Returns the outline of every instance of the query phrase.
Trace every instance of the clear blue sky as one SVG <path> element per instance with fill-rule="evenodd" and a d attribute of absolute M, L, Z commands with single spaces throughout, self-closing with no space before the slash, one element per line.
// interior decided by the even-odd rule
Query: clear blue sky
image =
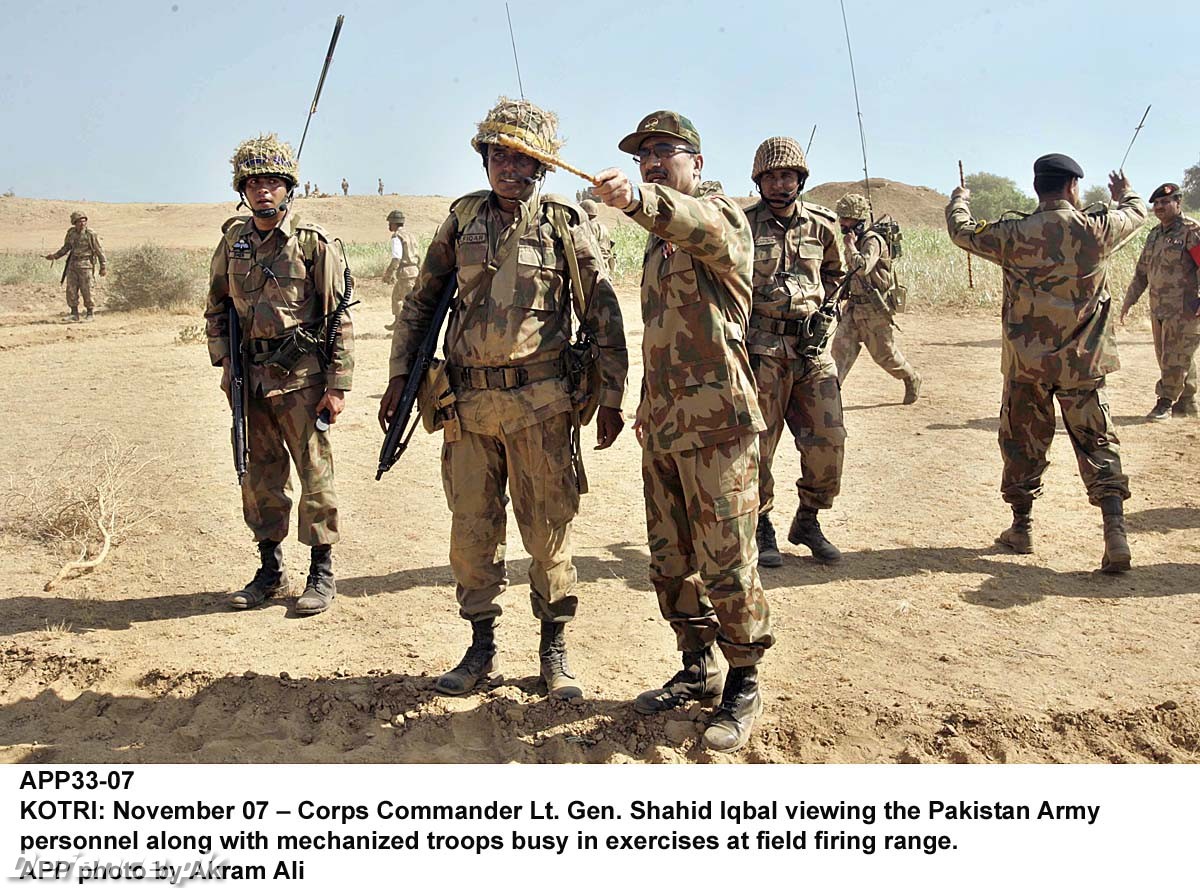
<path fill-rule="evenodd" d="M 379 3 L 258 0 L 254 3 L 65 1 L 4 4 L 5 48 L 0 58 L 0 187 L 28 197 L 149 202 L 218 201 L 231 198 L 228 160 L 238 140 L 273 129 L 297 145 L 336 13 L 347 20 L 302 160 L 302 176 L 332 192 L 344 174 L 355 192 L 373 192 L 379 175 L 394 193 L 455 195 L 486 185 L 468 140 L 499 94 L 519 94 L 502 2 Z M 1011 177 L 1029 191 L 1032 159 L 1050 150 L 1073 154 L 1094 186 L 1118 163 L 1147 104 L 1154 106 L 1125 169 L 1142 194 L 1200 161 L 1196 102 L 1200 57 L 1190 46 L 1200 29 L 1193 4 L 990 0 L 972 3 L 847 0 L 871 174 L 948 191 L 957 181 L 957 163 Z M 647 112 L 668 106 L 692 117 L 704 141 L 707 177 L 721 179 L 731 193 L 746 193 L 754 148 L 767 135 L 793 135 L 803 143 L 817 124 L 810 160 L 813 182 L 860 178 L 862 164 L 842 19 L 837 0 L 782 3 L 510 0 L 526 97 L 559 113 L 565 160 L 587 169 L 633 164 L 614 145 Z M 549 178 L 548 189 L 572 194 L 582 182 L 561 172 Z"/>

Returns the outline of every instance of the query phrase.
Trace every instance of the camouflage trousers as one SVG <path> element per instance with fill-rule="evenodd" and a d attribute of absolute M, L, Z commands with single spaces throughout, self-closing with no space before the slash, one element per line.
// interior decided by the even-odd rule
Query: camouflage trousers
<path fill-rule="evenodd" d="M 895 338 L 895 328 L 890 324 L 888 315 L 879 309 L 860 304 L 849 303 L 846 307 L 835 331 L 832 346 L 832 356 L 837 368 L 839 381 L 845 381 L 864 344 L 872 359 L 886 372 L 897 379 L 908 379 L 916 375 L 904 356 Z"/>
<path fill-rule="evenodd" d="M 311 546 L 338 542 L 338 506 L 334 483 L 333 453 L 328 434 L 319 432 L 315 428 L 316 406 L 324 394 L 324 386 L 318 385 L 267 398 L 250 395 L 247 399 L 246 413 L 249 454 L 247 473 L 241 488 L 245 521 L 254 533 L 255 540 L 285 540 L 288 535 L 291 506 L 291 463 L 295 465 L 301 488 L 297 525 L 299 542 Z"/>
<path fill-rule="evenodd" d="M 90 264 L 70 264 L 65 279 L 67 304 L 72 311 L 77 311 L 79 306 L 80 298 L 82 296 L 84 307 L 88 310 L 92 310 L 94 306 L 92 294 L 92 268 Z"/>
<path fill-rule="evenodd" d="M 999 421 L 999 441 L 1003 462 L 1001 491 L 1004 501 L 1015 506 L 1028 506 L 1043 493 L 1042 476 L 1049 463 L 1047 456 L 1055 431 L 1054 399 L 1058 400 L 1064 423 L 1075 453 L 1080 474 L 1092 505 L 1098 505 L 1105 497 L 1118 496 L 1125 500 L 1130 496 L 1128 478 L 1122 472 L 1118 440 L 1108 406 L 1102 378 L 1089 385 L 1069 390 L 1053 388 L 1047 385 L 1006 380 Z"/>
<path fill-rule="evenodd" d="M 505 555 L 507 487 L 524 546 L 532 558 L 529 571 L 531 608 L 541 621 L 568 622 L 575 617 L 578 601 L 574 592 L 577 576 L 572 560 L 571 522 L 578 512 L 579 496 L 571 454 L 571 414 L 562 413 L 513 433 L 497 429 L 497 435 L 481 434 L 464 429 L 460 440 L 442 445 L 442 476 L 447 502 L 452 512 L 450 562 L 456 581 L 460 616 L 471 621 L 497 617 L 503 612 L 498 599 L 507 586 Z"/>
<path fill-rule="evenodd" d="M 1160 379 L 1156 385 L 1156 397 L 1172 402 L 1195 399 L 1197 389 L 1197 374 L 1195 357 L 1200 341 L 1200 320 L 1194 316 L 1182 315 L 1166 317 L 1152 316 L 1152 330 L 1156 356 L 1160 371 Z"/>
<path fill-rule="evenodd" d="M 731 667 L 755 665 L 773 643 L 768 604 L 758 576 L 756 534 L 758 507 L 758 436 L 752 435 L 689 451 L 664 453 L 643 450 L 642 468 L 650 559 L 650 580 L 656 592 L 661 613 L 676 633 L 678 650 L 696 652 L 717 642 Z"/>
<path fill-rule="evenodd" d="M 772 510 L 774 501 L 773 459 L 786 423 L 801 455 L 801 476 L 797 481 L 800 508 L 813 511 L 830 508 L 840 488 L 846 434 L 843 422 L 842 406 L 836 366 L 827 353 L 814 360 L 781 358 L 764 355 L 751 355 L 760 409 L 767 427 L 760 435 L 759 514 L 766 514 Z"/>
<path fill-rule="evenodd" d="M 399 318 L 405 300 L 414 288 L 417 278 L 416 274 L 408 275 L 401 273 L 397 277 L 392 289 L 392 313 L 395 318 Z"/>

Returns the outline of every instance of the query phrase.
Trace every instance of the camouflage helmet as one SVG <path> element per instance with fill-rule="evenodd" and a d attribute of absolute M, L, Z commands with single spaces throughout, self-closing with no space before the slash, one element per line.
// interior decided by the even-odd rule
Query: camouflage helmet
<path fill-rule="evenodd" d="M 404 225 L 405 221 L 405 216 L 403 212 L 397 209 L 390 212 L 387 216 L 386 221 L 389 223 L 395 223 L 399 225 Z"/>
<path fill-rule="evenodd" d="M 246 180 L 253 176 L 276 176 L 286 179 L 289 183 L 289 188 L 294 188 L 298 180 L 298 165 L 289 144 L 280 140 L 276 134 L 271 133 L 241 142 L 231 160 L 233 171 L 233 186 L 235 191 L 241 193 Z"/>
<path fill-rule="evenodd" d="M 70 215 L 70 221 L 72 225 L 79 221 L 88 219 L 87 214 L 81 211 L 73 211 Z"/>
<path fill-rule="evenodd" d="M 557 136 L 558 117 L 553 113 L 542 109 L 527 100 L 513 100 L 502 96 L 488 113 L 484 121 L 479 122 L 477 132 L 471 141 L 472 148 L 486 157 L 485 145 L 498 143 L 500 135 L 506 135 L 544 154 L 556 155 L 563 143 Z"/>
<path fill-rule="evenodd" d="M 870 217 L 870 208 L 866 198 L 857 193 L 847 193 L 837 203 L 835 209 L 838 216 L 842 218 L 865 220 Z"/>
<path fill-rule="evenodd" d="M 598 205 L 595 200 L 587 199 L 581 201 L 580 206 L 587 214 L 592 219 L 596 218 L 598 214 Z"/>
<path fill-rule="evenodd" d="M 757 184 L 760 178 L 766 173 L 774 170 L 791 169 L 798 173 L 802 182 L 807 178 L 809 171 L 803 150 L 797 141 L 789 137 L 771 137 L 762 142 L 755 153 L 752 171 L 752 180 Z"/>

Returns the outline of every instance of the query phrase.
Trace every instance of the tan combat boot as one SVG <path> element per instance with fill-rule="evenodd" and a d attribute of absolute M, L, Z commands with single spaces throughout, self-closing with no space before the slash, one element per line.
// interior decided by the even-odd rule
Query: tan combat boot
<path fill-rule="evenodd" d="M 1101 506 L 1103 517 L 1105 550 L 1102 560 L 1101 571 L 1107 573 L 1121 573 L 1129 570 L 1131 566 L 1131 551 L 1127 539 L 1123 513 L 1123 501 L 1118 495 L 1102 499 Z"/>
<path fill-rule="evenodd" d="M 918 400 L 922 382 L 920 375 L 913 371 L 910 376 L 904 379 L 905 393 L 902 402 L 905 405 L 910 405 L 914 403 Z"/>
<path fill-rule="evenodd" d="M 1006 547 L 1018 554 L 1029 554 L 1033 553 L 1031 507 L 1024 507 L 1012 506 L 1013 519 L 1011 527 L 1003 531 L 996 539 L 996 543 Z"/>

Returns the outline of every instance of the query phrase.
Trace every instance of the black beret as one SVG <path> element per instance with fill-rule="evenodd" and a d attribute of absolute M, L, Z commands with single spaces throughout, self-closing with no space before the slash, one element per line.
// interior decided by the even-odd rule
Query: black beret
<path fill-rule="evenodd" d="M 1052 153 L 1040 157 L 1034 162 L 1033 171 L 1035 176 L 1046 175 L 1066 175 L 1078 178 L 1084 178 L 1084 172 L 1077 162 L 1067 155 L 1059 153 Z"/>
<path fill-rule="evenodd" d="M 1180 187 L 1174 183 L 1164 183 L 1154 190 L 1149 199 L 1151 203 L 1160 198 L 1165 197 L 1172 197 L 1179 198 Z"/>

